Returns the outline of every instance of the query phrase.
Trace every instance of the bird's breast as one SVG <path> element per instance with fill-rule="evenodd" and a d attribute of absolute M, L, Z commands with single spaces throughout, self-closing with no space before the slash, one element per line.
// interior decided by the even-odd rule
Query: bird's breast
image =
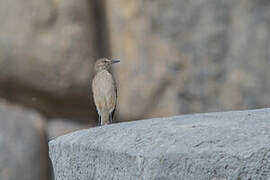
<path fill-rule="evenodd" d="M 107 71 L 103 71 L 96 74 L 92 82 L 92 87 L 94 99 L 96 105 L 99 110 L 106 109 L 110 110 L 114 109 L 116 102 L 116 96 L 115 83 L 111 74 Z"/>

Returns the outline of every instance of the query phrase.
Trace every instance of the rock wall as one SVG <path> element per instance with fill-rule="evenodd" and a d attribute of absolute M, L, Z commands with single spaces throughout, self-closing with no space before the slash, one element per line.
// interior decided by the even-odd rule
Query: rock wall
<path fill-rule="evenodd" d="M 148 180 L 152 179 L 159 180 L 220 180 L 243 179 L 254 179 L 268 180 L 270 176 L 270 109 L 262 109 L 248 111 L 189 115 L 166 118 L 160 118 L 140 121 L 121 123 L 79 131 L 59 137 L 49 142 L 50 155 L 53 165 L 55 176 L 55 180 L 84 180 L 89 179 L 102 180 L 107 179 L 116 180 Z"/>
<path fill-rule="evenodd" d="M 1 24 L 0 31 L 0 95 L 11 101 L 28 105 L 38 109 L 49 117 L 66 117 L 76 119 L 85 119 L 94 122 L 96 115 L 90 96 L 90 83 L 92 75 L 93 64 L 96 58 L 101 54 L 107 56 L 105 46 L 100 53 L 97 46 L 99 40 L 96 34 L 96 17 L 101 17 L 96 15 L 95 10 L 96 6 L 92 1 L 84 0 L 73 0 L 57 1 L 47 0 L 45 1 L 35 0 L 24 2 L 17 0 L 12 0 L 8 1 L 0 0 L 0 9 L 1 13 L 0 20 Z M 102 24 L 102 18 L 98 21 Z"/>
<path fill-rule="evenodd" d="M 122 0 L 107 0 L 108 20 L 112 47 L 112 54 L 122 59 L 121 65 L 115 67 L 115 73 L 119 88 L 119 113 L 123 120 L 140 119 L 147 117 L 157 117 L 183 113 L 203 112 L 265 107 L 270 106 L 270 99 L 267 98 L 270 86 L 268 79 L 270 75 L 268 69 L 270 56 L 269 51 L 270 43 L 270 5 L 269 1 L 237 0 L 216 1 L 212 0 L 194 0 L 188 1 L 170 0 L 166 1 L 160 0 L 132 0 L 128 1 Z"/>
<path fill-rule="evenodd" d="M 266 0 L 255 1 L 251 0 L 239 1 L 192 0 L 187 2 L 177 0 L 159 1 L 145 0 L 105 0 L 96 1 L 88 0 L 42 1 L 38 0 L 23 2 L 19 0 L 12 0 L 8 1 L 0 0 L 0 96 L 14 102 L 33 107 L 41 112 L 48 118 L 56 118 L 81 119 L 96 124 L 96 115 L 90 91 L 90 84 L 93 73 L 93 64 L 96 58 L 104 56 L 118 58 L 122 60 L 113 70 L 117 81 L 119 98 L 117 117 L 117 121 L 123 121 L 188 113 L 265 107 L 269 105 L 268 90 L 270 89 L 268 65 L 269 61 L 270 4 Z"/>

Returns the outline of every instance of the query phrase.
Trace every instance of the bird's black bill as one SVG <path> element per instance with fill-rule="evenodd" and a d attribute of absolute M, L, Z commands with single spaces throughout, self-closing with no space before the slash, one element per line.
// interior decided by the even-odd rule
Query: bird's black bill
<path fill-rule="evenodd" d="M 117 59 L 112 59 L 112 64 L 117 63 L 119 63 L 121 61 Z"/>

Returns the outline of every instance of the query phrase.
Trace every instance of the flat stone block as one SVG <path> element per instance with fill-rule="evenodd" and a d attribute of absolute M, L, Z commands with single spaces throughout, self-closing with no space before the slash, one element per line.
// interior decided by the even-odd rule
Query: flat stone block
<path fill-rule="evenodd" d="M 56 180 L 158 180 L 239 180 L 248 179 L 252 180 L 259 179 L 266 180 L 270 179 L 270 109 L 214 113 L 187 115 L 173 117 L 152 119 L 122 123 L 82 130 L 59 137 L 49 142 L 50 154 L 53 165 Z"/>

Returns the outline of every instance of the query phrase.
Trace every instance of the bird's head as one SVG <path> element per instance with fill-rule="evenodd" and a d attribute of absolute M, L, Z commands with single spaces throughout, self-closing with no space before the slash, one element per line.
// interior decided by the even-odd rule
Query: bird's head
<path fill-rule="evenodd" d="M 98 59 L 95 64 L 95 72 L 102 71 L 100 70 L 105 70 L 109 69 L 112 64 L 120 62 L 120 60 L 113 59 L 101 58 L 102 59 Z"/>

